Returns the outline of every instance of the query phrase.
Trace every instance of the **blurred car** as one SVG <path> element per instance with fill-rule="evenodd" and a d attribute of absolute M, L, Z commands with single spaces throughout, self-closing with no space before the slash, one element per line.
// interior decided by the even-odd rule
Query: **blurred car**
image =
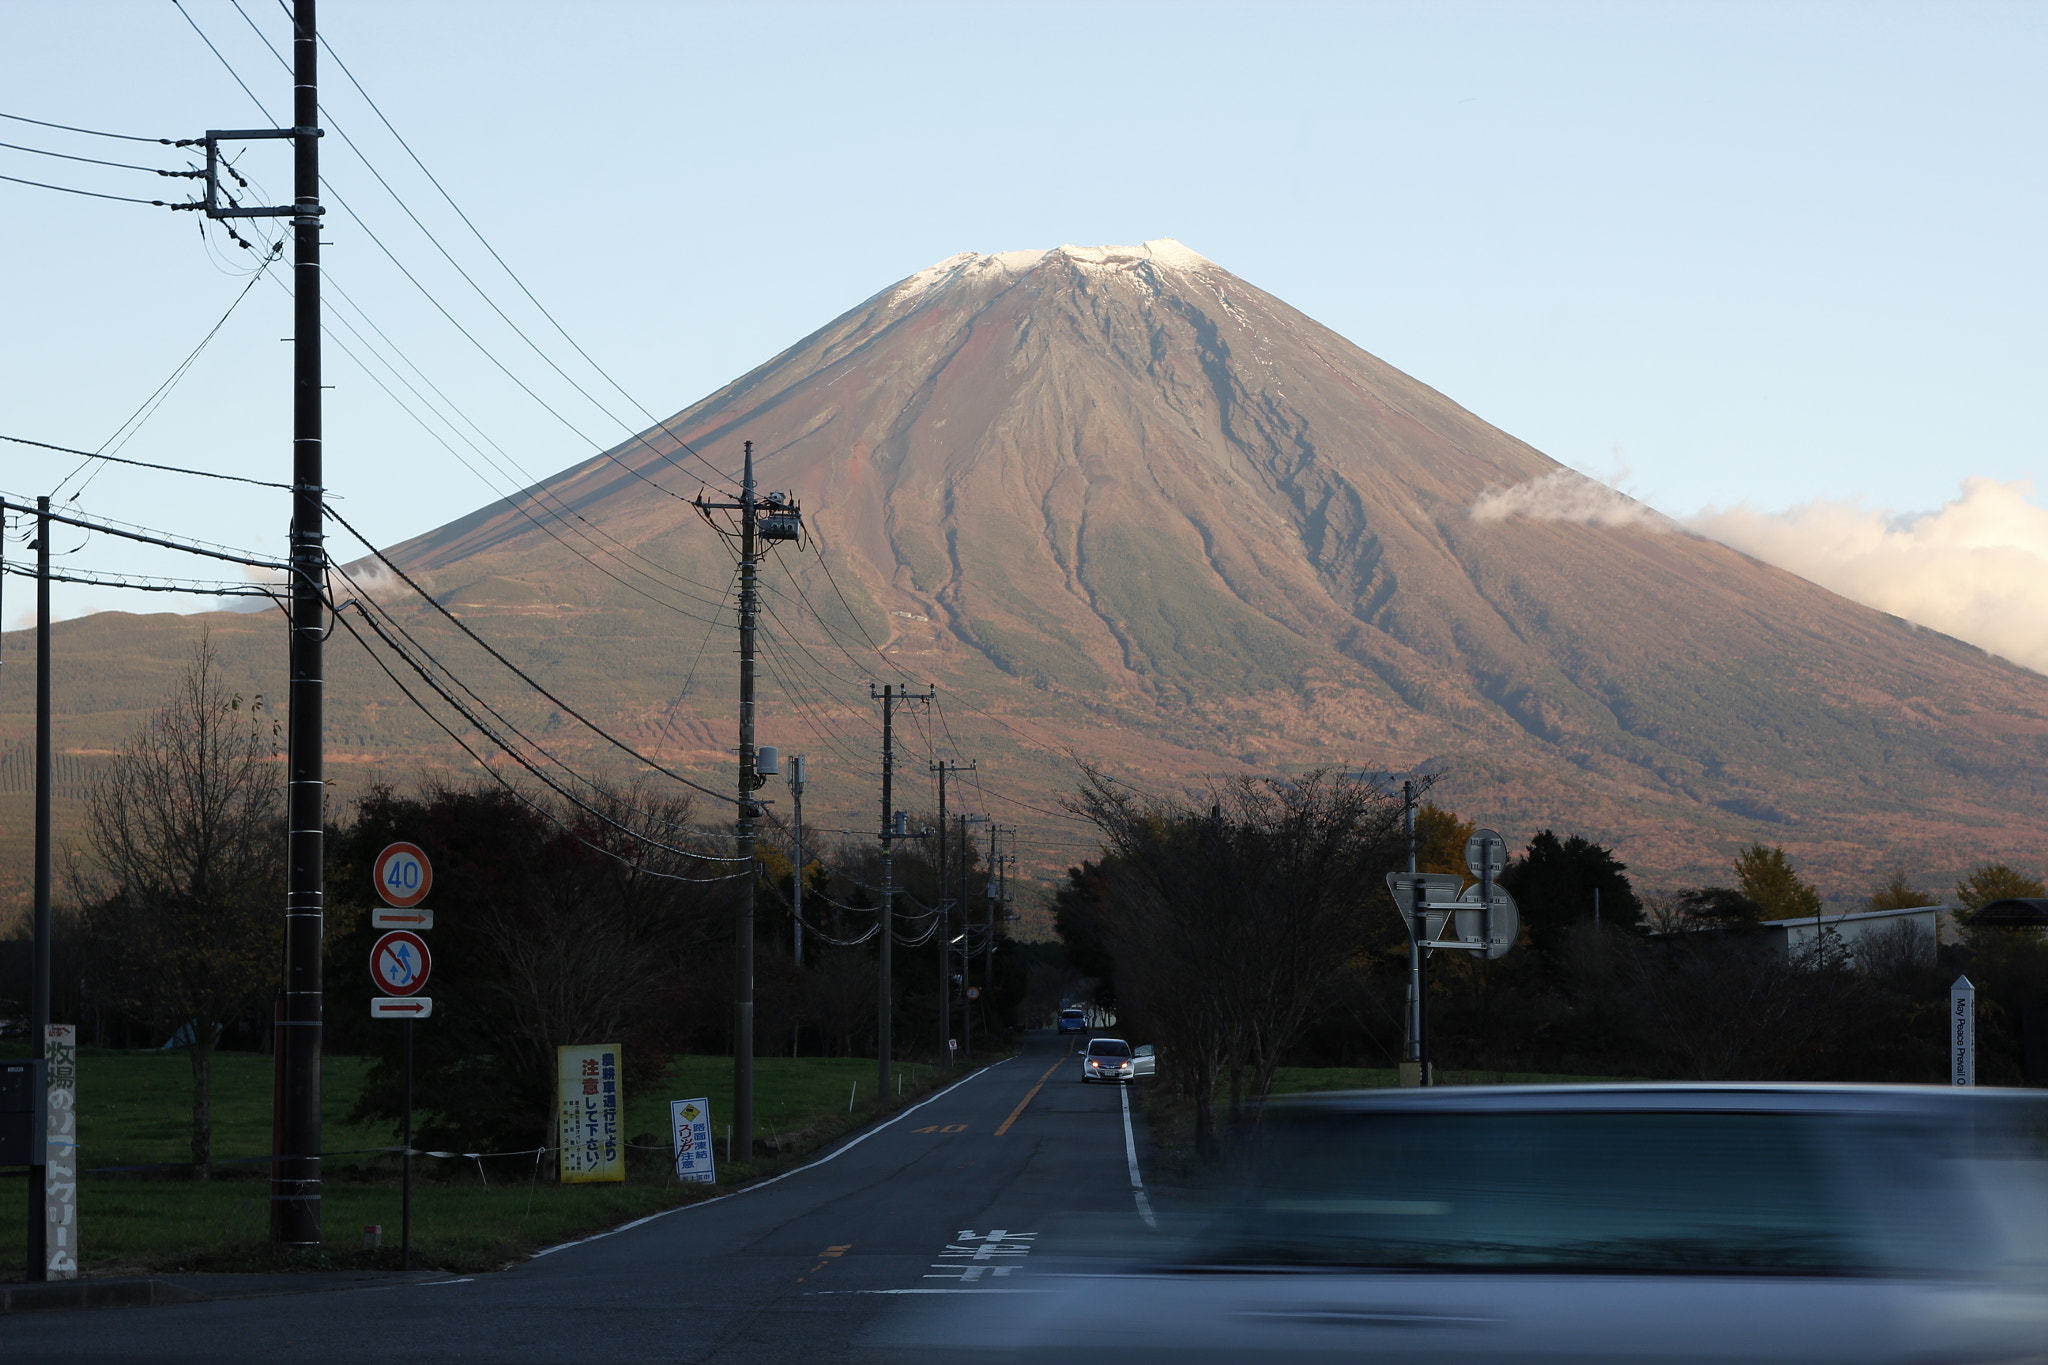
<path fill-rule="evenodd" d="M 1156 1056 L 1154 1046 L 1147 1044 L 1136 1047 L 1133 1053 L 1131 1079 L 1155 1076 L 1156 1064 Z"/>
<path fill-rule="evenodd" d="M 1057 1032 L 1062 1034 L 1084 1032 L 1089 1028 L 1086 1012 L 1079 1008 L 1067 1008 L 1061 1010 L 1058 1018 Z"/>
<path fill-rule="evenodd" d="M 1011 1293 L 966 1302 L 931 1301 L 891 1341 L 891 1361 L 1232 1362 L 1369 1360 L 1373 1362 L 1818 1362 L 1890 1365 L 2048 1361 L 2048 1102 L 2039 1093 L 1933 1087 L 1674 1086 L 1445 1088 L 1338 1095 L 1274 1107 L 1241 1187 L 1170 1255 L 1146 1264 L 1086 1263 L 1011 1281 Z"/>
<path fill-rule="evenodd" d="M 1085 1083 L 1092 1081 L 1123 1082 L 1133 1075 L 1133 1058 L 1131 1046 L 1122 1040 L 1111 1038 L 1095 1038 L 1090 1040 L 1083 1055 L 1081 1080 Z"/>

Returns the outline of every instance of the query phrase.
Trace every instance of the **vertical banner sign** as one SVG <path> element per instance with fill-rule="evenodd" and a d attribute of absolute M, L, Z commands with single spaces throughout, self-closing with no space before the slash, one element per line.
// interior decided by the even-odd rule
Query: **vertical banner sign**
<path fill-rule="evenodd" d="M 690 1182 L 715 1183 L 714 1148 L 711 1136 L 710 1106 L 707 1098 L 671 1101 L 671 1118 L 677 1179 Z"/>
<path fill-rule="evenodd" d="M 1975 1061 L 1974 1005 L 1975 988 L 1966 975 L 1958 977 L 1952 986 L 1949 1019 L 1952 1072 L 1951 1083 L 1955 1086 L 1976 1086 Z"/>
<path fill-rule="evenodd" d="M 615 1044 L 558 1047 L 558 1119 L 560 1131 L 560 1179 L 562 1183 L 619 1182 L 625 1179 L 623 1145 L 620 1135 L 622 1099 L 619 1086 L 619 1047 Z"/>
<path fill-rule="evenodd" d="M 47 1170 L 45 1190 L 46 1249 L 46 1278 L 52 1281 L 75 1278 L 78 1272 L 79 1234 L 76 1098 L 76 1026 L 48 1025 L 45 1031 L 47 1091 Z"/>

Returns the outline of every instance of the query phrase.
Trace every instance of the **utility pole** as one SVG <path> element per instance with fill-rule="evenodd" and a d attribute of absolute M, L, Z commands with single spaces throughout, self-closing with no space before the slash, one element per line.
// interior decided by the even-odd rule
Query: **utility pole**
<path fill-rule="evenodd" d="M 895 704 L 900 701 L 929 701 L 936 692 L 932 688 L 919 695 L 886 683 L 878 693 L 870 683 L 871 698 L 881 700 L 883 713 L 881 810 L 882 816 L 883 884 L 881 890 L 881 903 L 876 912 L 879 946 L 877 1027 L 878 1099 L 886 1103 L 889 1092 L 893 1048 L 892 1027 L 893 1005 L 892 954 L 894 930 L 893 840 L 910 837 L 905 814 L 896 812 L 893 803 L 893 717 Z"/>
<path fill-rule="evenodd" d="M 282 1079 L 282 1142 L 272 1188 L 273 1238 L 288 1247 L 317 1247 L 321 1239 L 321 1061 L 324 1025 L 323 998 L 324 882 L 323 644 L 325 635 L 321 336 L 320 189 L 315 0 L 294 0 L 294 196 L 290 221 L 294 236 L 294 391 L 289 673 L 287 839 L 288 843 Z"/>
<path fill-rule="evenodd" d="M 33 923 L 30 1038 L 31 1056 L 46 1059 L 36 1073 L 45 1090 L 34 1109 L 27 1203 L 28 1229 L 26 1279 L 32 1283 L 48 1280 L 47 1213 L 47 1028 L 50 1022 L 52 935 L 51 911 L 52 841 L 51 812 L 52 778 L 51 717 L 50 542 L 49 497 L 39 497 L 37 504 L 37 616 L 36 620 Z"/>
<path fill-rule="evenodd" d="M 793 801 L 793 827 L 795 862 L 795 878 L 793 890 L 793 913 L 794 927 L 793 950 L 794 963 L 800 969 L 803 964 L 803 898 L 805 877 L 804 871 L 802 799 L 806 777 L 806 757 L 800 754 L 791 757 L 788 779 Z"/>
<path fill-rule="evenodd" d="M 1005 853 L 997 862 L 998 895 L 989 908 L 987 932 L 988 940 L 984 950 L 984 995 L 993 995 L 993 965 L 997 925 L 1007 919 L 1010 899 L 1007 889 L 1006 866 L 1016 864 L 1015 853 Z M 1018 834 L 1018 828 L 1013 826 L 1004 831 L 1014 837 Z"/>
<path fill-rule="evenodd" d="M 764 813 L 763 804 L 754 794 L 768 779 L 757 766 L 756 731 L 756 636 L 759 607 L 758 572 L 766 541 L 796 540 L 801 533 L 800 509 L 778 492 L 759 499 L 754 472 L 753 442 L 745 441 L 740 497 L 734 502 L 707 502 L 700 493 L 693 503 L 709 523 L 711 511 L 738 512 L 740 521 L 736 538 L 740 546 L 738 622 L 740 652 L 736 851 L 743 869 L 735 905 L 735 1010 L 733 1022 L 734 1077 L 731 1137 L 727 1148 L 741 1152 L 741 1160 L 751 1160 L 754 1125 L 754 1006 L 756 890 L 756 822 Z"/>
<path fill-rule="evenodd" d="M 951 982 L 952 948 L 950 902 L 946 895 L 948 860 L 946 824 L 946 782 L 950 772 L 974 772 L 976 765 L 974 761 L 961 765 L 939 761 L 928 766 L 938 776 L 938 828 L 939 832 L 937 930 L 939 946 L 939 1052 L 948 1068 L 954 1061 L 951 1045 Z M 966 946 L 965 937 L 968 931 L 966 904 L 964 897 L 960 903 L 963 937 L 963 962 Z M 963 970 L 963 988 L 966 982 Z"/>
<path fill-rule="evenodd" d="M 970 857 L 971 849 L 967 832 L 968 823 L 987 823 L 987 816 L 963 814 L 955 817 L 959 824 L 960 862 L 960 893 L 959 902 L 963 929 L 961 958 L 963 986 L 971 981 L 971 963 L 968 921 Z M 965 999 L 963 991 L 962 1011 L 963 1031 L 963 1052 L 971 1054 L 971 1002 Z"/>

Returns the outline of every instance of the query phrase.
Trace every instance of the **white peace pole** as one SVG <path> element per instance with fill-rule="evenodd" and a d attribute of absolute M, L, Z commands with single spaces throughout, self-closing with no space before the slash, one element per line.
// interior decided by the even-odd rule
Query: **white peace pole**
<path fill-rule="evenodd" d="M 1974 1087 L 1976 1083 L 1975 1062 L 1974 1000 L 1976 989 L 1965 974 L 1958 977 L 1952 986 L 1949 1019 L 1953 1085 Z"/>

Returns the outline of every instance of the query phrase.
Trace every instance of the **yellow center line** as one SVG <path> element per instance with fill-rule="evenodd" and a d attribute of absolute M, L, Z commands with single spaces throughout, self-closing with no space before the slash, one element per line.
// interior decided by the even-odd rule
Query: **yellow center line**
<path fill-rule="evenodd" d="M 1003 1135 L 1023 1112 L 1042 1087 L 1045 1082 L 1068 1058 L 1062 1057 L 1054 1062 L 1046 1071 L 1004 1122 L 994 1131 L 994 1135 L 999 1136 Z"/>

